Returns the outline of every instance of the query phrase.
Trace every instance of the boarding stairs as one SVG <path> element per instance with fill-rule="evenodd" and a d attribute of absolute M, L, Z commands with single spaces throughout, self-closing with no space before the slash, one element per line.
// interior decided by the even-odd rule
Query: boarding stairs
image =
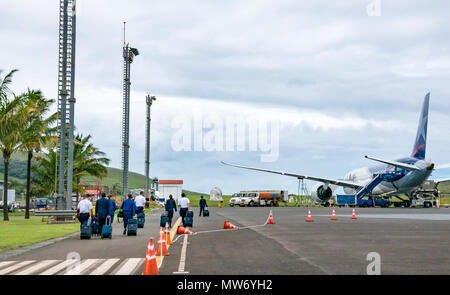
<path fill-rule="evenodd" d="M 391 171 L 393 172 L 384 172 L 373 175 L 376 176 L 364 187 L 356 194 L 356 198 L 359 199 L 366 195 L 366 194 L 371 193 L 374 188 L 379 184 L 384 181 L 387 182 L 393 182 L 401 178 L 404 174 L 400 172 L 396 171 Z"/>

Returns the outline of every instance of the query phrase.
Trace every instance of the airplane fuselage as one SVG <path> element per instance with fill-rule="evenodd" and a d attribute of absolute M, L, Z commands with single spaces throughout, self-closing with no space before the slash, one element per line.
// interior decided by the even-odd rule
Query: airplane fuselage
<path fill-rule="evenodd" d="M 386 195 L 388 196 L 402 194 L 409 194 L 418 187 L 422 185 L 425 180 L 431 175 L 432 169 L 428 169 L 431 163 L 411 157 L 405 157 L 407 158 L 398 159 L 397 162 L 413 165 L 417 166 L 420 170 L 409 171 L 384 164 L 356 169 L 349 172 L 344 178 L 344 180 L 354 182 L 364 186 L 370 182 L 376 174 L 383 173 L 390 171 L 395 171 L 401 174 L 401 178 L 393 182 L 389 182 L 383 181 L 373 189 L 372 193 L 375 195 Z M 355 188 L 344 187 L 344 192 L 347 194 L 356 194 L 357 192 Z"/>

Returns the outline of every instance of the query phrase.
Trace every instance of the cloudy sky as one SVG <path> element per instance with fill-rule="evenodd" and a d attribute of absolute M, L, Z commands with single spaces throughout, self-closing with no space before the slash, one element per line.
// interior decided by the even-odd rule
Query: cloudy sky
<path fill-rule="evenodd" d="M 163 179 L 184 179 L 184 188 L 207 193 L 217 185 L 227 194 L 244 189 L 286 189 L 297 193 L 297 180 L 292 178 L 238 169 L 221 165 L 221 160 L 252 166 L 341 179 L 350 169 L 373 164 L 363 158 L 364 154 L 393 159 L 411 154 L 421 105 L 426 92 L 431 91 L 427 157 L 438 164 L 450 162 L 449 148 L 450 76 L 449 1 L 443 1 L 410 1 L 363 0 L 335 1 L 306 1 L 288 0 L 228 1 L 78 0 L 76 95 L 77 100 L 75 121 L 79 132 L 92 135 L 94 143 L 109 155 L 113 167 L 121 168 L 121 137 L 123 21 L 127 20 L 127 41 L 141 52 L 132 65 L 130 170 L 143 174 L 145 154 L 145 96 L 148 91 L 157 96 L 152 112 L 151 174 Z M 58 0 L 0 0 L 0 69 L 8 71 L 14 68 L 21 69 L 14 78 L 13 90 L 19 93 L 28 87 L 41 89 L 48 98 L 57 96 Z M 256 150 L 250 150 L 248 135 L 245 150 L 207 151 L 203 145 L 200 150 L 180 151 L 173 147 L 180 122 L 204 121 L 203 137 L 209 132 L 207 121 L 225 124 L 230 117 L 242 122 L 257 120 L 279 121 L 279 155 L 274 162 L 261 162 L 261 146 Z M 379 16 L 370 16 L 366 8 L 373 3 L 380 3 Z M 229 140 L 224 131 L 221 141 Z M 438 176 L 450 175 L 442 171 Z"/>

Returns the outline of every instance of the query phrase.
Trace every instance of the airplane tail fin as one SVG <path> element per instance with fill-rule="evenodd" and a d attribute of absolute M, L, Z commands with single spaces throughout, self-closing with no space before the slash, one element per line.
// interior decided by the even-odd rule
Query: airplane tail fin
<path fill-rule="evenodd" d="M 415 158 L 423 160 L 425 159 L 426 147 L 427 131 L 428 117 L 429 105 L 430 93 L 426 93 L 428 94 L 425 96 L 419 121 L 416 138 L 414 144 L 413 150 L 411 156 Z"/>

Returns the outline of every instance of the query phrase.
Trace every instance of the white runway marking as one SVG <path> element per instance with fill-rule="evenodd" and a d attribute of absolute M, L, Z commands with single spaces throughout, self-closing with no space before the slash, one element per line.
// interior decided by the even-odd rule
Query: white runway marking
<path fill-rule="evenodd" d="M 92 275 L 102 275 L 106 273 L 109 269 L 119 261 L 121 260 L 117 258 L 114 259 L 108 259 L 104 262 L 91 273 L 89 274 Z"/>
<path fill-rule="evenodd" d="M 0 262 L 0 268 L 6 267 L 7 266 L 15 262 L 13 261 L 2 261 L 4 262 Z"/>
<path fill-rule="evenodd" d="M 65 260 L 60 263 L 47 270 L 42 273 L 39 274 L 42 275 L 52 275 L 56 274 L 72 264 L 73 264 L 77 261 L 73 260 Z"/>
<path fill-rule="evenodd" d="M 136 269 L 138 266 L 144 262 L 145 258 L 129 258 L 125 263 L 115 274 L 116 275 L 129 275 L 133 273 Z"/>
<path fill-rule="evenodd" d="M 15 274 L 18 275 L 30 275 L 38 272 L 48 267 L 49 266 L 58 262 L 58 260 L 46 260 L 39 262 Z"/>
<path fill-rule="evenodd" d="M 36 261 L 34 260 L 29 260 L 27 261 L 23 261 L 19 263 L 15 264 L 4 269 L 0 270 L 0 275 L 4 275 L 12 272 L 23 267 L 32 263 Z"/>
<path fill-rule="evenodd" d="M 182 249 L 181 254 L 179 267 L 177 272 L 172 272 L 175 274 L 185 274 L 190 273 L 185 271 L 186 254 L 187 250 L 187 246 L 188 242 L 187 243 L 188 237 L 187 233 L 186 235 L 185 233 L 184 237 Z"/>
<path fill-rule="evenodd" d="M 98 259 L 85 259 L 79 266 L 79 268 L 76 267 L 70 271 L 66 272 L 65 275 L 80 275 L 87 269 L 100 260 Z"/>
<path fill-rule="evenodd" d="M 67 275 L 104 275 L 108 273 L 115 275 L 134 275 L 138 269 L 144 262 L 146 258 L 129 258 L 123 259 L 123 263 L 118 263 L 122 260 L 119 258 L 112 258 L 108 259 L 86 259 L 81 261 L 77 268 L 74 264 L 78 263 L 75 259 L 63 260 L 47 260 L 37 261 L 33 260 L 21 261 L 4 261 L 0 262 L 0 275 L 5 275 L 9 274 L 14 275 L 56 275 L 60 274 Z"/>
<path fill-rule="evenodd" d="M 357 212 L 357 218 L 369 218 L 392 219 L 405 219 L 422 220 L 445 221 L 450 220 L 450 214 L 358 214 Z M 349 215 L 344 215 L 336 214 L 337 217 L 340 217 L 351 218 L 351 214 Z M 316 216 L 321 217 L 326 216 L 331 218 L 331 214 L 329 215 L 320 214 L 320 215 L 313 215 L 313 219 Z"/>

